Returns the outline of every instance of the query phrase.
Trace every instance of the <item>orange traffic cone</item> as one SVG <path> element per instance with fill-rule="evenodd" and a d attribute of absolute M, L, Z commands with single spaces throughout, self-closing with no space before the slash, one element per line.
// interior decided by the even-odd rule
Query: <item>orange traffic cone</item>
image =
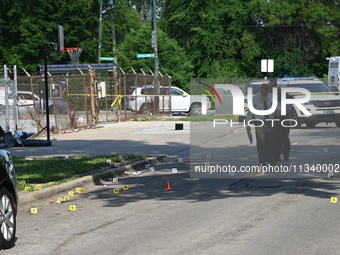
<path fill-rule="evenodd" d="M 262 173 L 262 165 L 261 165 L 259 166 L 258 167 L 258 173 Z"/>
<path fill-rule="evenodd" d="M 170 183 L 171 182 L 167 182 L 165 190 L 171 190 L 172 189 Z"/>

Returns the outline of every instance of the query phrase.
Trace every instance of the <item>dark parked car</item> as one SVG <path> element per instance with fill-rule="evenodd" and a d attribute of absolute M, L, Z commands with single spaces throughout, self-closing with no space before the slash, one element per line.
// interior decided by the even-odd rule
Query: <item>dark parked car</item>
<path fill-rule="evenodd" d="M 16 179 L 15 170 L 13 165 L 12 158 L 9 152 L 4 150 L 0 150 L 0 249 L 6 249 L 11 248 L 14 244 L 15 240 L 16 228 L 16 220 L 17 210 L 18 198 L 16 190 Z"/>

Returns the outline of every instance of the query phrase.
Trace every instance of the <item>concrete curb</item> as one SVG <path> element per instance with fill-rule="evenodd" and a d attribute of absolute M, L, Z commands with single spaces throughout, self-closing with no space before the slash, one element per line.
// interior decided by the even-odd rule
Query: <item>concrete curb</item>
<path fill-rule="evenodd" d="M 46 202 L 47 199 L 51 199 L 51 197 L 61 193 L 70 191 L 76 188 L 83 188 L 88 187 L 94 185 L 101 185 L 103 180 L 107 180 L 108 178 L 112 178 L 124 175 L 124 171 L 135 171 L 144 170 L 146 164 L 155 165 L 162 162 L 162 157 L 152 157 L 144 160 L 133 163 L 132 164 L 109 170 L 99 173 L 82 177 L 78 179 L 66 182 L 59 185 L 48 187 L 28 193 L 24 192 L 18 192 L 19 200 L 18 209 L 21 210 L 30 208 L 33 204 L 37 205 L 42 202 Z"/>

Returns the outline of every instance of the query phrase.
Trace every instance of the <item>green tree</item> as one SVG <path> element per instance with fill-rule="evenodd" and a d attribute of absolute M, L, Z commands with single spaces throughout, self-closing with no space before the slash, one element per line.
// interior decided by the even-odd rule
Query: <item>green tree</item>
<path fill-rule="evenodd" d="M 65 47 L 83 47 L 82 60 L 92 62 L 95 58 L 95 51 L 97 44 L 97 37 L 94 31 L 98 31 L 98 12 L 93 10 L 99 10 L 98 5 L 98 1 L 86 0 L 79 0 L 75 1 L 67 0 L 57 0 L 53 1 L 41 0 L 12 1 L 4 0 L 0 11 L 1 15 L 0 26 L 1 24 L 0 41 L 0 58 L 3 64 L 12 65 L 16 65 L 19 67 L 24 67 L 31 72 L 35 72 L 37 65 L 43 64 L 42 50 L 44 42 L 57 42 L 57 24 L 63 25 L 65 36 Z M 69 63 L 70 61 L 67 54 L 53 53 L 49 53 L 49 64 L 64 63 Z"/>
<path fill-rule="evenodd" d="M 262 76 L 260 72 L 260 59 L 265 58 L 273 58 L 275 62 L 275 71 L 273 76 L 281 76 L 288 73 L 301 76 L 314 74 L 322 77 L 327 69 L 327 62 L 325 58 L 330 56 L 339 55 L 339 28 L 340 24 L 339 5 L 334 1 L 284 0 L 280 1 L 252 0 L 247 1 L 227 0 L 200 1 L 196 0 L 187 1 L 181 0 L 165 0 L 162 16 L 160 21 L 166 24 L 161 27 L 186 50 L 188 56 L 195 65 L 195 76 L 201 77 L 224 76 L 232 77 L 245 75 L 249 77 Z"/>
<path fill-rule="evenodd" d="M 165 33 L 160 29 L 158 29 L 158 48 L 159 68 L 161 72 L 169 74 L 172 78 L 172 85 L 188 90 L 190 81 L 190 77 L 192 77 L 192 65 L 188 59 L 184 51 L 177 43 L 174 39 L 169 39 Z M 154 51 L 151 45 L 151 26 L 148 24 L 142 26 L 137 30 L 131 30 L 130 34 L 125 37 L 124 42 L 118 45 L 117 52 L 120 67 L 124 69 L 127 73 L 130 71 L 132 66 L 136 70 L 140 70 L 141 67 L 145 71 L 154 70 L 154 58 L 136 58 L 136 54 L 151 53 Z"/>
<path fill-rule="evenodd" d="M 105 12 L 103 16 L 103 32 L 102 51 L 102 55 L 109 56 L 113 55 L 112 54 L 113 43 L 112 26 L 116 27 L 115 28 L 115 36 L 116 46 L 123 42 L 125 37 L 129 32 L 132 29 L 138 30 L 142 24 L 140 15 L 136 9 L 131 6 L 131 4 L 126 1 L 115 1 L 113 9 L 108 6 L 104 8 Z"/>
<path fill-rule="evenodd" d="M 201 1 L 195 0 L 189 1 L 179 0 L 171 1 L 165 1 L 163 12 L 163 20 L 170 25 L 166 25 L 171 38 L 175 38 L 186 51 L 190 59 L 195 65 L 195 75 L 198 77 L 241 77 L 247 74 L 247 66 L 253 64 L 253 60 L 259 55 L 260 51 L 259 44 L 254 40 L 255 36 L 251 31 L 247 31 L 243 26 L 248 24 L 249 20 L 247 16 L 246 3 L 240 0 L 225 0 Z"/>
<path fill-rule="evenodd" d="M 324 58 L 338 53 L 339 46 L 339 7 L 334 1 L 322 1 L 318 0 L 314 1 L 299 0 L 295 1 L 286 0 L 278 1 L 254 0 L 248 3 L 249 14 L 253 19 L 259 28 L 256 34 L 257 41 L 261 41 L 262 55 L 276 60 L 276 68 L 275 75 L 280 76 L 287 74 L 300 76 L 315 75 L 322 77 L 327 69 L 327 62 Z"/>
<path fill-rule="evenodd" d="M 326 57 L 339 55 L 340 41 L 340 5 L 334 1 L 314 0 L 282 0 L 278 1 L 256 0 L 213 0 L 209 1 L 195 0 L 158 0 L 157 5 L 157 19 L 159 31 L 159 55 L 161 71 L 169 73 L 180 87 L 185 87 L 189 77 L 259 77 L 263 75 L 260 71 L 260 59 L 265 58 L 275 59 L 275 71 L 271 76 L 295 75 L 299 76 L 312 75 L 323 77 L 327 71 Z M 97 62 L 98 54 L 99 0 L 57 0 L 53 1 L 41 0 L 29 0 L 15 1 L 3 0 L 0 12 L 0 54 L 1 64 L 14 65 L 24 68 L 33 73 L 38 65 L 43 64 L 42 50 L 44 42 L 57 42 L 57 24 L 63 25 L 65 34 L 65 47 L 82 47 L 83 51 L 80 57 L 80 63 L 90 63 Z M 152 52 L 150 31 L 149 0 L 113 0 L 114 8 L 110 8 L 110 2 L 103 0 L 104 18 L 102 55 L 111 55 L 113 43 L 112 28 L 113 23 L 116 33 L 116 43 L 119 49 L 118 63 L 122 67 L 140 67 L 153 70 L 153 59 L 135 59 L 134 54 Z M 70 64 L 69 55 L 50 52 L 49 57 L 49 64 Z"/>

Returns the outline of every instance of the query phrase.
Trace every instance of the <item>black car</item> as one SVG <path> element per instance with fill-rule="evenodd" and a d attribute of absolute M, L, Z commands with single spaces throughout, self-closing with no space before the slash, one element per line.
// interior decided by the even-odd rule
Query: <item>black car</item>
<path fill-rule="evenodd" d="M 16 179 L 15 170 L 13 165 L 12 158 L 9 152 L 5 150 L 0 150 L 0 249 L 6 249 L 11 248 L 14 244 L 15 240 L 16 228 L 16 220 L 17 210 L 18 198 L 16 190 Z"/>

